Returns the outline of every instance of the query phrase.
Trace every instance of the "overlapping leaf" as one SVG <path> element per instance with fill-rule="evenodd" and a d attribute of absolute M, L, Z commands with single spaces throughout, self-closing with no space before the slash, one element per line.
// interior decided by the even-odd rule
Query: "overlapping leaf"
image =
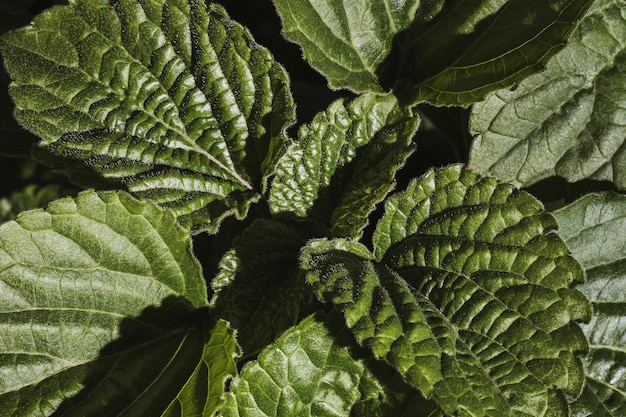
<path fill-rule="evenodd" d="M 310 242 L 302 256 L 303 267 L 319 298 L 343 306 L 347 322 L 361 343 L 371 347 L 375 355 L 388 361 L 410 382 L 437 400 L 443 409 L 449 414 L 497 416 L 501 415 L 524 416 L 567 415 L 567 405 L 561 390 L 577 395 L 582 388 L 584 377 L 579 355 L 587 350 L 587 341 L 575 321 L 588 320 L 591 313 L 587 300 L 573 286 L 583 281 L 584 273 L 561 239 L 554 233 L 555 221 L 534 198 L 510 185 L 453 166 L 434 172 L 411 184 L 407 190 L 388 199 L 385 213 L 374 233 L 374 255 L 358 244 L 342 240 Z"/>
<path fill-rule="evenodd" d="M 427 101 L 437 104 L 469 104 L 480 100 L 489 92 L 513 84 L 538 71 L 563 44 L 590 4 L 592 0 L 564 0 L 547 2 L 540 0 L 471 0 L 448 2 L 443 0 L 419 2 L 413 0 L 395 1 L 380 1 L 362 0 L 346 2 L 327 0 L 273 0 L 283 21 L 283 31 L 286 37 L 300 45 L 307 60 L 328 79 L 331 86 L 337 88 L 348 88 L 356 92 L 393 90 L 405 101 L 412 103 Z"/>
<path fill-rule="evenodd" d="M 233 333 L 224 322 L 211 321 L 202 309 L 208 302 L 199 264 L 192 255 L 189 233 L 178 226 L 172 214 L 150 203 L 141 203 L 123 194 L 86 192 L 73 199 L 58 200 L 50 205 L 47 211 L 39 210 L 23 213 L 17 220 L 0 226 L 0 327 L 0 413 L 4 416 L 49 416 L 56 411 L 63 416 L 114 415 L 144 416 L 149 415 L 211 415 L 221 403 L 224 380 L 235 372 L 234 355 L 237 349 Z"/>
<path fill-rule="evenodd" d="M 392 369 L 377 365 L 374 361 L 360 358 L 355 354 L 353 338 L 341 323 L 336 315 L 317 314 L 309 317 L 289 330 L 263 352 L 258 359 L 246 365 L 239 376 L 234 379 L 225 406 L 221 411 L 224 416 L 231 417 L 265 416 L 270 417 L 312 416 L 321 417 L 374 417 L 397 416 L 411 408 L 410 415 L 417 417 L 427 416 L 434 406 L 420 397 L 413 389 L 405 384 Z"/>
<path fill-rule="evenodd" d="M 572 182 L 584 179 L 611 180 L 620 188 L 626 188 L 626 120 L 624 116 L 626 109 L 626 71 L 626 22 L 624 1 L 616 0 L 598 0 L 571 37 L 566 47 L 547 65 L 546 70 L 525 80 L 515 89 L 498 91 L 474 107 L 471 118 L 472 133 L 477 136 L 471 152 L 469 167 L 522 186 L 527 186 L 550 176 L 560 176 Z"/>
<path fill-rule="evenodd" d="M 626 227 L 626 197 L 620 194 L 605 193 L 588 195 L 572 204 L 555 212 L 560 234 L 587 272 L 587 282 L 579 288 L 592 302 L 594 312 L 591 323 L 581 326 L 590 343 L 590 353 L 583 358 L 586 377 L 586 385 L 582 395 L 570 405 L 574 416 L 615 417 L 626 414 L 626 307 L 626 238 L 624 234 Z"/>
<path fill-rule="evenodd" d="M 324 112 L 317 115 L 311 124 L 302 126 L 299 133 L 300 141 L 292 143 L 278 165 L 270 194 L 270 208 L 274 214 L 285 213 L 300 218 L 315 220 L 331 229 L 331 233 L 337 236 L 359 236 L 367 223 L 368 215 L 395 185 L 395 173 L 414 149 L 411 139 L 419 123 L 419 118 L 402 109 L 394 96 L 363 95 L 348 103 L 343 100 L 336 101 Z"/>
<path fill-rule="evenodd" d="M 265 49 L 255 44 L 248 32 L 228 18 L 221 7 L 200 1 L 126 0 L 110 2 L 103 0 L 73 0 L 69 6 L 52 8 L 38 16 L 30 26 L 8 34 L 1 41 L 6 65 L 13 79 L 11 94 L 16 104 L 16 117 L 28 128 L 42 137 L 37 156 L 49 164 L 65 170 L 70 177 L 82 185 L 124 187 L 139 197 L 147 197 L 174 210 L 184 224 L 199 228 L 214 228 L 227 213 L 245 214 L 251 201 L 257 198 L 285 145 L 284 129 L 293 119 L 293 108 L 285 72 Z"/>
<path fill-rule="evenodd" d="M 246 356 L 254 355 L 271 343 L 288 328 L 296 324 L 301 317 L 301 309 L 311 301 L 310 289 L 306 286 L 300 275 L 298 258 L 299 252 L 305 241 L 294 229 L 284 224 L 268 220 L 256 220 L 242 235 L 235 239 L 234 246 L 221 260 L 219 273 L 213 278 L 211 285 L 215 293 L 211 303 L 213 314 L 225 319 L 237 330 L 238 342 Z"/>

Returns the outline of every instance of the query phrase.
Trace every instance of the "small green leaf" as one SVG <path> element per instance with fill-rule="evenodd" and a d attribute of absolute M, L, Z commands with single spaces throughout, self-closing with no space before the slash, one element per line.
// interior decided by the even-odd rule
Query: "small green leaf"
<path fill-rule="evenodd" d="M 284 224 L 269 220 L 261 219 L 256 221 L 240 236 L 235 239 L 233 248 L 222 257 L 218 274 L 212 279 L 211 286 L 215 292 L 211 304 L 213 314 L 228 321 L 237 331 L 238 341 L 246 357 L 254 355 L 271 343 L 288 328 L 296 324 L 301 317 L 302 307 L 311 301 L 310 289 L 306 286 L 300 274 L 298 258 L 300 249 L 306 241 L 292 228 Z"/>
<path fill-rule="evenodd" d="M 286 332 L 263 352 L 258 359 L 247 364 L 239 376 L 234 379 L 224 407 L 220 412 L 227 417 L 349 417 L 388 417 L 396 416 L 413 406 L 411 400 L 421 405 L 418 413 L 412 408 L 415 417 L 425 417 L 433 408 L 433 404 L 421 399 L 417 393 L 404 383 L 392 369 L 383 367 L 371 360 L 359 358 L 355 351 L 353 339 L 336 315 L 316 314 L 307 318 Z"/>
<path fill-rule="evenodd" d="M 546 70 L 523 81 L 513 90 L 500 90 L 489 96 L 485 101 L 474 106 L 471 117 L 471 131 L 477 136 L 471 151 L 469 167 L 521 186 L 527 186 L 548 177 L 559 176 L 571 182 L 588 179 L 613 181 L 620 189 L 626 189 L 626 124 L 624 117 L 626 98 L 624 87 L 626 80 L 626 22 L 624 1 L 619 0 L 597 0 L 569 40 L 567 46 L 548 63 Z"/>
<path fill-rule="evenodd" d="M 179 227 L 173 214 L 150 203 L 139 202 L 122 193 L 85 192 L 75 198 L 54 201 L 47 209 L 22 213 L 17 220 L 0 226 L 0 322 L 2 337 L 0 344 L 0 413 L 4 416 L 50 416 L 56 411 L 63 416 L 112 415 L 143 416 L 150 415 L 212 415 L 221 403 L 225 378 L 236 372 L 234 357 L 237 350 L 233 332 L 225 322 L 215 322 L 205 313 L 208 300 L 199 262 L 192 256 L 189 232 Z"/>
<path fill-rule="evenodd" d="M 358 237 L 367 224 L 368 215 L 395 185 L 395 174 L 415 148 L 411 141 L 419 123 L 419 118 L 400 107 L 394 96 L 363 95 L 348 103 L 343 100 L 336 101 L 324 112 L 317 115 L 311 124 L 302 126 L 299 133 L 300 141 L 292 143 L 278 165 L 269 200 L 271 211 L 275 214 L 285 214 L 298 218 L 312 219 L 330 228 L 332 235 Z"/>
<path fill-rule="evenodd" d="M 4 35 L 1 46 L 6 65 L 13 80 L 10 91 L 16 106 L 16 117 L 29 129 L 42 138 L 35 156 L 61 170 L 80 185 L 125 188 L 138 197 L 148 197 L 164 206 L 172 208 L 183 224 L 198 229 L 214 229 L 225 215 L 232 213 L 243 216 L 251 202 L 257 200 L 286 145 L 284 129 L 293 120 L 294 112 L 285 71 L 273 59 L 269 52 L 255 43 L 248 31 L 229 19 L 221 7 L 200 1 L 126 0 L 111 2 L 104 0 L 73 0 L 69 6 L 52 8 L 38 16 L 30 26 Z"/>
<path fill-rule="evenodd" d="M 571 404 L 574 416 L 617 417 L 626 414 L 626 352 L 624 348 L 626 344 L 626 237 L 624 233 L 626 226 L 626 196 L 609 193 L 588 195 L 554 213 L 559 225 L 559 234 L 566 242 L 574 255 L 581 263 L 587 273 L 587 282 L 578 288 L 592 301 L 594 313 L 590 323 L 582 326 L 583 331 L 589 340 L 590 352 L 583 360 L 585 367 L 586 385 L 582 395 Z"/>

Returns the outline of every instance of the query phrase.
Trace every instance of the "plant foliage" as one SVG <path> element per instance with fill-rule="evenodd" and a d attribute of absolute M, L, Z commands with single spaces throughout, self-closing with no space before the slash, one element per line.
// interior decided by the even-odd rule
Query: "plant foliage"
<path fill-rule="evenodd" d="M 0 50 L 7 73 L 8 96 L 0 95 L 3 188 L 0 206 L 0 415 L 20 417 L 65 416 L 387 417 L 513 417 L 622 416 L 626 411 L 626 280 L 624 168 L 626 4 L 617 0 L 521 0 L 403 1 L 273 0 L 261 5 L 280 25 L 274 37 L 254 25 L 264 19 L 254 15 L 242 24 L 228 16 L 239 6 L 201 0 L 71 0 L 44 4 L 29 1 L 2 6 Z M 315 89 L 306 106 L 320 110 L 311 120 L 296 121 L 296 105 Z M 295 61 L 309 64 L 323 80 L 275 57 L 295 48 Z M 549 187 L 555 179 L 578 191 L 576 196 Z M 452 157 L 438 155 L 433 144 L 443 137 Z M 615 192 L 590 192 L 611 187 Z"/>

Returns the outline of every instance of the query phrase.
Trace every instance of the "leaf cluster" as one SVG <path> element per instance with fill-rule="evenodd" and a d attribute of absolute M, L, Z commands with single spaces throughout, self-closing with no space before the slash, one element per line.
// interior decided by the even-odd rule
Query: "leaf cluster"
<path fill-rule="evenodd" d="M 298 416 L 618 417 L 626 413 L 626 233 L 626 152 L 626 6 L 620 0 L 531 0 L 393 1 L 281 0 L 232 3 L 197 0 L 71 0 L 45 3 L 28 1 L 0 5 L 0 51 L 6 71 L 0 80 L 0 120 L 3 181 L 0 208 L 0 414 L 4 416 L 190 416 L 261 417 Z"/>

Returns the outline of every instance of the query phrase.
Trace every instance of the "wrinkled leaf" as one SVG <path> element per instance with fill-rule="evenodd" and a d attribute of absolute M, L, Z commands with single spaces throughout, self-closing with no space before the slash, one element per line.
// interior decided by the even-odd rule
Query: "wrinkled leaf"
<path fill-rule="evenodd" d="M 245 356 L 252 356 L 271 343 L 288 328 L 296 324 L 301 317 L 301 310 L 311 299 L 310 290 L 305 284 L 300 274 L 298 258 L 299 252 L 305 241 L 292 227 L 270 220 L 260 219 L 253 223 L 242 235 L 235 239 L 234 246 L 220 261 L 218 274 L 213 278 L 211 285 L 215 293 L 211 301 L 212 313 L 228 321 L 237 331 L 238 342 L 242 348 Z"/>
<path fill-rule="evenodd" d="M 449 415 L 467 409 L 467 415 L 502 416 L 530 416 L 567 415 L 567 406 L 562 390 L 576 396 L 582 389 L 584 375 L 579 355 L 588 349 L 586 340 L 576 321 L 588 320 L 592 311 L 584 295 L 571 288 L 585 279 L 581 266 L 570 256 L 566 245 L 553 231 L 557 224 L 534 198 L 510 185 L 453 166 L 430 173 L 387 200 L 385 213 L 374 233 L 374 254 L 370 255 L 364 246 L 342 240 L 310 242 L 302 256 L 303 267 L 319 298 L 343 306 L 347 322 L 361 343 L 371 347 L 375 355 L 388 361 L 410 382 L 438 401 Z M 417 354 L 431 354 L 428 362 L 420 363 Z M 418 346 L 427 341 L 429 349 Z M 438 346 L 430 346 L 434 337 Z"/>
<path fill-rule="evenodd" d="M 124 188 L 141 197 L 148 197 L 164 206 L 172 208 L 183 224 L 199 229 L 214 229 L 225 215 L 232 213 L 243 216 L 251 202 L 257 199 L 285 146 L 284 128 L 293 120 L 293 108 L 286 74 L 266 50 L 255 43 L 247 31 L 229 19 L 221 7 L 199 1 L 125 0 L 109 3 L 104 0 L 73 0 L 70 6 L 53 8 L 39 15 L 30 26 L 4 35 L 1 46 L 6 65 L 13 80 L 10 93 L 16 105 L 16 117 L 30 130 L 42 138 L 35 156 L 61 170 L 79 185 Z"/>
<path fill-rule="evenodd" d="M 560 176 L 571 182 L 588 179 L 613 181 L 620 189 L 626 188 L 626 88 L 626 6 L 622 0 L 598 0 L 570 38 L 566 47 L 549 62 L 545 71 L 523 81 L 513 91 L 501 90 L 491 95 L 483 102 L 475 105 L 471 117 L 471 129 L 476 138 L 471 151 L 469 167 L 521 186 L 527 186 L 547 177 Z"/>
<path fill-rule="evenodd" d="M 574 203 L 555 212 L 560 234 L 587 272 L 587 282 L 579 288 L 592 302 L 594 312 L 591 323 L 581 326 L 590 343 L 590 352 L 583 360 L 586 376 L 586 385 L 582 395 L 571 404 L 574 416 L 617 417 L 626 413 L 626 328 L 626 237 L 623 232 L 626 228 L 626 196 L 609 193 L 587 195 Z"/>
<path fill-rule="evenodd" d="M 240 375 L 233 380 L 225 405 L 221 412 L 224 416 L 310 417 L 377 417 L 396 416 L 410 407 L 416 417 L 427 416 L 433 405 L 423 399 L 410 387 L 403 383 L 393 369 L 380 366 L 371 360 L 359 358 L 352 338 L 336 315 L 317 314 L 308 317 L 296 326 L 290 329 L 260 355 L 259 359 L 251 362 L 244 367 Z"/>
<path fill-rule="evenodd" d="M 327 78 L 331 87 L 351 89 L 356 92 L 393 90 L 404 102 L 415 103 L 426 101 L 436 104 L 469 104 L 480 100 L 491 91 L 511 85 L 542 69 L 545 64 L 562 46 L 592 1 L 588 0 L 563 0 L 546 2 L 542 0 L 469 0 L 450 2 L 442 0 L 419 2 L 413 0 L 387 1 L 362 0 L 337 2 L 330 0 L 273 0 L 283 22 L 283 32 L 287 38 L 300 45 L 307 61 Z"/>
<path fill-rule="evenodd" d="M 214 322 L 206 314 L 207 295 L 199 264 L 192 255 L 190 233 L 178 226 L 172 214 L 150 203 L 139 202 L 124 194 L 86 192 L 73 199 L 56 200 L 47 209 L 25 212 L 15 221 L 0 226 L 0 309 L 2 338 L 0 342 L 0 413 L 4 416 L 50 416 L 56 410 L 62 416 L 113 415 L 210 415 L 220 406 L 225 378 L 236 372 L 234 357 L 237 348 L 233 333 L 224 322 Z"/>
<path fill-rule="evenodd" d="M 411 141 L 420 119 L 400 107 L 394 97 L 369 94 L 359 97 L 348 103 L 343 100 L 336 101 L 324 112 L 317 115 L 311 123 L 302 127 L 299 133 L 300 141 L 292 143 L 279 163 L 272 185 L 269 202 L 271 211 L 275 214 L 285 214 L 298 218 L 315 220 L 331 229 L 332 235 L 358 237 L 367 224 L 368 215 L 395 185 L 395 174 L 414 149 Z"/>

